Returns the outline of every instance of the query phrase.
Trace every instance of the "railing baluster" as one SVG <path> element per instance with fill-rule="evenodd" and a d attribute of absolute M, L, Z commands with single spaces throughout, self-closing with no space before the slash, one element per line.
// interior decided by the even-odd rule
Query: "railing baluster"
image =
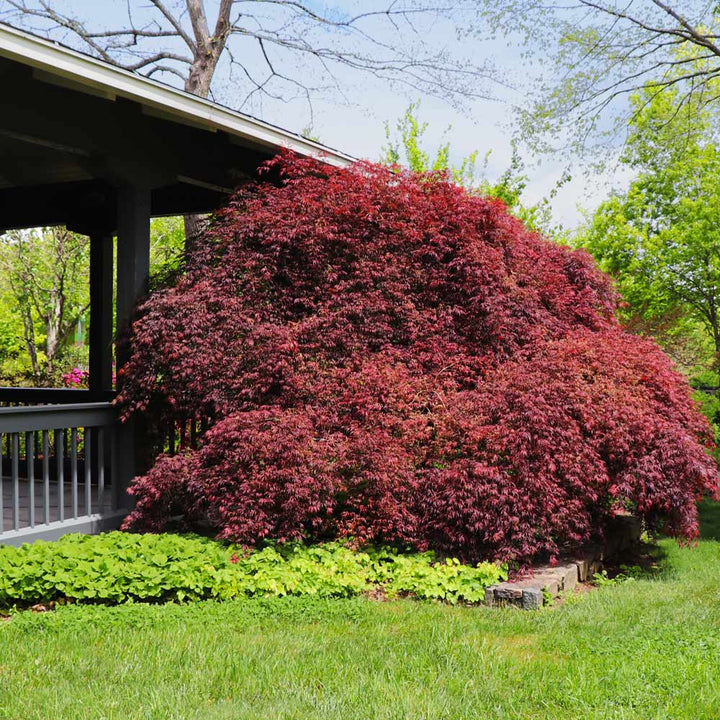
<path fill-rule="evenodd" d="M 92 467 L 91 463 L 92 447 L 92 432 L 90 428 L 84 428 L 84 473 L 85 495 L 85 514 L 88 515 L 92 514 L 91 479 L 91 471 Z"/>
<path fill-rule="evenodd" d="M 118 451 L 117 432 L 112 432 L 110 439 L 110 456 L 111 480 L 113 485 L 111 495 L 111 510 L 116 511 L 119 505 L 119 489 L 115 480 L 118 474 L 117 470 L 118 464 L 117 449 Z"/>
<path fill-rule="evenodd" d="M 50 455 L 50 445 L 49 430 L 42 431 L 43 455 L 42 465 L 43 485 L 43 514 L 44 523 L 49 525 L 50 519 L 50 471 L 49 467 Z"/>
<path fill-rule="evenodd" d="M 187 422 L 184 417 L 181 422 L 180 429 L 180 450 L 186 450 L 187 426 Z"/>
<path fill-rule="evenodd" d="M 27 492 L 28 494 L 28 519 L 30 527 L 35 527 L 35 433 L 29 432 L 25 434 L 26 452 L 26 474 L 28 486 Z"/>
<path fill-rule="evenodd" d="M 19 433 L 12 433 L 11 466 L 12 492 L 12 517 L 13 529 L 17 530 L 19 527 L 19 456 L 20 452 L 19 443 Z"/>
<path fill-rule="evenodd" d="M 56 461 L 57 491 L 58 515 L 58 520 L 62 522 L 65 518 L 64 507 L 65 502 L 64 489 L 64 450 L 66 430 L 55 430 L 55 440 L 56 450 L 55 457 Z"/>
<path fill-rule="evenodd" d="M 71 457 L 71 497 L 72 515 L 75 520 L 78 516 L 78 433 L 77 428 L 71 428 L 71 447 L 70 451 Z"/>
<path fill-rule="evenodd" d="M 105 433 L 103 428 L 98 428 L 96 449 L 97 463 L 98 493 L 98 509 L 100 513 L 104 512 L 105 506 Z"/>

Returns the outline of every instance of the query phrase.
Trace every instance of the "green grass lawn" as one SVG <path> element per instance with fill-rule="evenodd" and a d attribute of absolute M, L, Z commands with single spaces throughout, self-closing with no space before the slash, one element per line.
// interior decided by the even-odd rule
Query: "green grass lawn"
<path fill-rule="evenodd" d="M 561 606 L 537 612 L 447 606 L 408 601 L 274 599 L 158 606 L 66 607 L 47 614 L 23 613 L 0 625 L 0 718 L 18 720 L 176 718 L 328 719 L 543 718 L 720 719 L 720 504 L 703 507 L 703 538 L 697 548 L 680 548 L 672 541 L 661 541 L 663 570 L 657 576 L 598 589 Z"/>

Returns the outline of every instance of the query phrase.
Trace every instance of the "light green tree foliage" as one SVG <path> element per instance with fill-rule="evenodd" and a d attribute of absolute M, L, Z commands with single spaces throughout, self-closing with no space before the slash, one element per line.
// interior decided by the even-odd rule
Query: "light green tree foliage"
<path fill-rule="evenodd" d="M 13 231 L 0 236 L 0 385 L 31 384 L 42 386 L 59 385 L 61 374 L 76 366 L 88 369 L 87 331 L 89 326 L 89 241 L 87 237 L 68 232 L 65 228 L 37 228 L 29 231 Z M 158 284 L 180 269 L 184 245 L 184 226 L 182 217 L 152 219 L 151 227 L 151 283 Z"/>
<path fill-rule="evenodd" d="M 470 187 L 476 186 L 478 182 L 477 165 L 478 151 L 476 150 L 461 160 L 459 165 L 452 165 L 450 161 L 450 142 L 447 141 L 439 146 L 433 159 L 428 151 L 422 148 L 422 140 L 428 127 L 428 122 L 421 122 L 418 116 L 420 105 L 419 101 L 409 104 L 404 114 L 396 123 L 395 132 L 391 131 L 390 124 L 385 122 L 385 131 L 387 144 L 383 149 L 383 162 L 392 165 L 403 165 L 414 172 L 447 171 L 457 183 Z M 451 126 L 445 132 L 445 136 L 450 132 Z"/>
<path fill-rule="evenodd" d="M 720 4 L 704 0 L 575 0 L 571 3 L 552 0 L 475 0 L 479 20 L 466 32 L 490 40 L 502 37 L 509 44 L 521 44 L 523 61 L 520 69 L 507 68 L 507 81 L 525 91 L 527 101 L 521 114 L 523 139 L 546 151 L 559 143 L 579 149 L 603 149 L 622 140 L 633 110 L 628 101 L 629 97 L 646 89 L 658 95 L 671 89 L 680 101 L 695 103 L 718 100 L 711 87 L 720 73 Z"/>
<path fill-rule="evenodd" d="M 714 351 L 720 353 L 720 174 L 720 152 L 710 114 L 696 103 L 680 103 L 678 95 L 669 91 L 657 96 L 650 89 L 632 98 L 636 112 L 622 161 L 637 174 L 626 192 L 616 194 L 601 205 L 581 239 L 581 243 L 593 253 L 603 268 L 618 278 L 619 289 L 635 313 L 649 320 L 675 315 L 702 325 L 711 338 Z"/>
<path fill-rule="evenodd" d="M 618 288 L 628 305 L 624 310 L 626 322 L 635 331 L 655 336 L 697 387 L 712 390 L 718 387 L 717 364 L 720 351 L 720 169 L 720 146 L 714 129 L 715 123 L 707 105 L 684 100 L 678 92 L 670 91 L 658 94 L 649 88 L 631 98 L 635 112 L 622 162 L 638 174 L 625 192 L 615 194 L 602 204 L 578 237 L 577 242 L 593 254 L 602 268 L 616 278 Z M 698 396 L 708 416 L 720 421 L 720 404 L 713 393 Z"/>
<path fill-rule="evenodd" d="M 530 228 L 562 240 L 564 230 L 553 222 L 550 201 L 562 185 L 570 179 L 568 175 L 563 176 L 548 196 L 532 206 L 524 204 L 521 199 L 528 182 L 524 165 L 515 142 L 510 165 L 496 182 L 492 182 L 485 177 L 491 151 L 487 152 L 479 169 L 478 166 L 478 150 L 474 151 L 454 165 L 451 160 L 451 143 L 446 139 L 433 154 L 423 146 L 423 139 L 429 124 L 419 119 L 420 102 L 410 103 L 404 114 L 396 123 L 394 130 L 385 122 L 386 144 L 380 161 L 390 165 L 401 165 L 415 172 L 446 172 L 457 183 L 474 192 L 498 198 L 504 201 L 510 212 L 517 216 Z M 451 130 L 449 125 L 443 136 L 448 137 Z"/>
<path fill-rule="evenodd" d="M 73 335 L 89 306 L 88 270 L 89 266 L 89 242 L 86 237 L 73 233 L 62 227 L 7 232 L 0 237 L 0 272 L 3 278 L 3 292 L 2 303 L 6 309 L 8 320 L 3 321 L 3 335 L 11 336 L 16 348 L 18 321 L 22 328 L 22 338 L 33 381 L 40 385 L 53 384 L 60 364 L 72 345 Z"/>
<path fill-rule="evenodd" d="M 151 281 L 152 285 L 162 284 L 181 269 L 185 244 L 185 230 L 183 217 L 164 217 L 151 219 L 151 238 L 150 261 Z"/>
<path fill-rule="evenodd" d="M 17 357 L 23 349 L 23 338 L 22 322 L 19 316 L 13 314 L 13 305 L 6 276 L 0 277 L 0 358 L 10 358 Z"/>
<path fill-rule="evenodd" d="M 0 383 L 11 384 L 13 379 L 23 374 L 25 344 L 24 346 L 22 321 L 16 312 L 9 289 L 6 277 L 0 273 Z"/>

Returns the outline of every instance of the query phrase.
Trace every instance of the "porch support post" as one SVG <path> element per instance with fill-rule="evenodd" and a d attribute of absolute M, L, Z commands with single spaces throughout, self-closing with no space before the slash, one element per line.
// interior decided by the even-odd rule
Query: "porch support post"
<path fill-rule="evenodd" d="M 127 336 L 128 325 L 137 301 L 148 291 L 149 269 L 151 196 L 149 188 L 133 185 L 120 188 L 118 195 L 117 294 L 117 313 L 116 322 L 118 338 L 122 339 Z M 118 368 L 122 367 L 128 359 L 128 350 L 121 342 L 117 352 L 117 360 Z"/>
<path fill-rule="evenodd" d="M 113 245 L 111 232 L 99 231 L 90 234 L 90 319 L 89 342 L 89 383 L 91 392 L 99 396 L 112 389 L 113 299 Z"/>
<path fill-rule="evenodd" d="M 137 184 L 121 186 L 118 193 L 117 289 L 117 306 L 116 323 L 118 342 L 116 346 L 116 360 L 118 371 L 125 365 L 129 356 L 126 340 L 133 311 L 137 302 L 148 290 L 149 268 L 151 196 L 149 188 Z M 136 416 L 127 422 L 120 424 L 117 430 L 114 458 L 116 506 L 121 508 L 130 506 L 130 499 L 126 491 L 132 479 L 143 471 L 139 444 L 142 439 L 142 420 Z M 122 376 L 118 373 L 118 389 L 122 390 Z"/>

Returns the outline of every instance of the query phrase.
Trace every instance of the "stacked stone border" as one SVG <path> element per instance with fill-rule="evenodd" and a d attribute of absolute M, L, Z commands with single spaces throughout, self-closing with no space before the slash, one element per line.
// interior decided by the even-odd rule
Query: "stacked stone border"
<path fill-rule="evenodd" d="M 532 568 L 527 577 L 514 581 L 501 583 L 487 588 L 485 592 L 485 603 L 492 606 L 499 605 L 513 605 L 529 610 L 541 608 L 547 602 L 552 603 L 563 593 L 572 592 L 578 583 L 585 582 L 602 569 L 604 561 L 611 559 L 638 542 L 642 533 L 642 522 L 636 517 L 629 515 L 618 515 L 608 526 L 605 533 L 606 539 L 604 545 L 588 545 L 569 555 L 562 557 L 556 565 L 542 565 Z"/>

